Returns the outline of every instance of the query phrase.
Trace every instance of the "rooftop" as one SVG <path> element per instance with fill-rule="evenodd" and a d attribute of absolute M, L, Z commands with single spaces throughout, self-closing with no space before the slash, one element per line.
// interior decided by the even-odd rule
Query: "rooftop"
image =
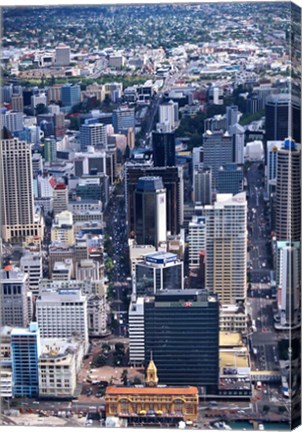
<path fill-rule="evenodd" d="M 220 368 L 249 368 L 249 364 L 248 355 L 247 351 L 243 351 L 241 352 L 236 350 L 232 351 L 221 351 L 220 349 L 219 356 L 219 362 Z"/>
<path fill-rule="evenodd" d="M 240 333 L 230 332 L 219 332 L 219 343 L 220 347 L 229 347 L 227 346 L 238 347 L 243 346 L 242 339 L 242 337 Z"/>
<path fill-rule="evenodd" d="M 108 386 L 106 390 L 106 395 L 136 395 L 134 394 L 144 395 L 198 395 L 198 391 L 197 387 L 165 387 L 132 387 L 112 386 Z"/>

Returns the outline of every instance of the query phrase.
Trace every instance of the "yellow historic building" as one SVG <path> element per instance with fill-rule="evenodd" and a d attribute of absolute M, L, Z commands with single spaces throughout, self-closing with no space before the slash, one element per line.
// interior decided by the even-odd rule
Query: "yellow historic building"
<path fill-rule="evenodd" d="M 106 390 L 105 400 L 106 404 L 106 417 L 113 416 L 128 420 L 128 424 L 176 424 L 182 420 L 188 422 L 196 422 L 198 415 L 198 388 L 190 386 L 177 387 L 158 385 L 157 369 L 152 359 L 147 369 L 146 386 L 108 386 Z"/>

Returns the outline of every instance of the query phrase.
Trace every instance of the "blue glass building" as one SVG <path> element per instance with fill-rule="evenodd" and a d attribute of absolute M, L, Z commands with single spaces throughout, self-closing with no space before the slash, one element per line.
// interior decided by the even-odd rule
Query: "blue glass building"
<path fill-rule="evenodd" d="M 63 106 L 69 106 L 71 107 L 81 102 L 81 90 L 79 85 L 65 84 L 61 89 L 61 97 Z"/>
<path fill-rule="evenodd" d="M 12 330 L 11 335 L 12 371 L 13 369 L 13 394 L 15 398 L 17 396 L 22 397 L 34 397 L 38 396 L 39 390 L 38 367 L 38 360 L 40 353 L 40 331 L 36 322 L 31 322 L 28 328 L 16 328 Z"/>

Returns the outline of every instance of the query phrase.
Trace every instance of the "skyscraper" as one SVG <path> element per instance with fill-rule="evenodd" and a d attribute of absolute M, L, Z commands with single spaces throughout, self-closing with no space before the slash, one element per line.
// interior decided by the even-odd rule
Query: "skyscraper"
<path fill-rule="evenodd" d="M 147 365 L 152 355 L 157 365 L 159 375 L 165 384 L 174 385 L 192 384 L 204 387 L 213 394 L 217 390 L 218 382 L 219 358 L 219 303 L 215 296 L 211 296 L 200 290 L 187 289 L 183 290 L 174 290 L 167 292 L 160 292 L 153 297 L 145 298 L 144 309 L 145 364 Z"/>
<path fill-rule="evenodd" d="M 51 163 L 57 159 L 57 144 L 56 140 L 54 136 L 50 136 L 49 138 L 45 138 L 44 143 L 44 157 L 45 161 Z"/>
<path fill-rule="evenodd" d="M 13 393 L 15 397 L 37 397 L 39 392 L 38 365 L 38 360 L 40 353 L 40 334 L 38 326 L 36 322 L 31 322 L 28 328 L 16 328 L 12 330 L 11 335 L 12 368 L 13 372 Z"/>
<path fill-rule="evenodd" d="M 53 190 L 53 207 L 54 215 L 56 215 L 68 209 L 68 187 L 62 182 L 58 182 L 55 186 Z"/>
<path fill-rule="evenodd" d="M 232 164 L 227 164 L 222 166 L 218 171 L 217 176 L 217 180 L 216 189 L 218 193 L 228 193 L 235 194 L 239 193 L 243 191 L 243 169 L 236 164 L 230 163 Z"/>
<path fill-rule="evenodd" d="M 245 133 L 245 129 L 239 124 L 237 123 L 232 126 L 229 127 L 229 132 L 232 137 L 233 143 L 233 162 L 237 164 L 243 164 L 244 162 L 244 155 Z"/>
<path fill-rule="evenodd" d="M 203 167 L 203 169 L 199 169 L 193 173 L 193 181 L 194 203 L 201 203 L 202 205 L 211 204 L 212 200 L 212 172 L 210 168 Z"/>
<path fill-rule="evenodd" d="M 137 244 L 151 244 L 157 247 L 160 242 L 166 240 L 167 223 L 166 214 L 166 191 L 163 186 L 162 179 L 159 177 L 141 177 L 138 181 L 135 194 L 135 233 Z"/>
<path fill-rule="evenodd" d="M 175 166 L 175 137 L 174 133 L 168 133 L 152 132 L 152 138 L 153 156 L 154 166 Z"/>
<path fill-rule="evenodd" d="M 206 288 L 211 292 L 217 293 L 221 302 L 225 304 L 229 304 L 234 303 L 238 300 L 244 300 L 246 296 L 246 271 L 247 249 L 247 204 L 245 191 L 236 195 L 228 194 L 217 194 L 217 198 L 213 205 L 209 206 L 204 206 L 203 214 L 206 218 Z"/>
<path fill-rule="evenodd" d="M 62 43 L 61 43 L 56 47 L 55 56 L 55 64 L 59 66 L 68 66 L 70 63 L 70 47 Z"/>
<path fill-rule="evenodd" d="M 88 330 L 87 307 L 87 300 L 86 296 L 82 294 L 80 289 L 57 289 L 53 288 L 45 291 L 42 291 L 36 301 L 36 308 L 37 320 L 41 333 L 41 337 L 46 338 L 59 338 L 75 336 L 79 337 L 85 344 L 86 349 L 88 349 Z"/>
<path fill-rule="evenodd" d="M 1 219 L 3 240 L 8 241 L 12 238 L 18 241 L 31 236 L 39 236 L 43 237 L 43 229 L 39 221 L 35 220 L 34 209 L 33 179 L 32 164 L 31 145 L 15 138 L 1 140 L 0 153 L 0 162 L 1 188 L 0 192 L 1 206 Z"/>
<path fill-rule="evenodd" d="M 4 127 L 6 127 L 9 131 L 13 133 L 18 131 L 22 131 L 23 129 L 23 112 L 17 111 L 8 111 L 0 114 L 0 130 Z"/>
<path fill-rule="evenodd" d="M 168 127 L 171 131 L 175 128 L 176 122 L 178 119 L 178 103 L 171 100 L 169 102 L 163 103 L 159 105 L 159 123 L 163 123 L 168 125 Z"/>
<path fill-rule="evenodd" d="M 301 304 L 300 298 L 301 292 L 301 272 L 300 265 L 301 261 L 300 242 L 282 241 L 277 241 L 277 275 L 276 280 L 278 292 L 278 307 L 280 315 L 280 323 L 282 326 L 298 324 L 298 315 Z"/>
<path fill-rule="evenodd" d="M 287 138 L 284 142 L 283 148 L 277 152 L 277 165 L 276 188 L 275 221 L 276 227 L 275 227 L 278 240 L 283 240 L 300 241 L 301 233 L 301 149 L 291 140 Z"/>
<path fill-rule="evenodd" d="M 273 191 L 274 187 L 276 186 L 277 166 L 278 150 L 280 150 L 281 149 L 283 145 L 283 141 L 268 141 L 267 144 L 267 153 L 266 157 L 267 165 L 266 170 L 267 188 L 267 192 Z"/>
<path fill-rule="evenodd" d="M 200 264 L 200 253 L 201 251 L 205 252 L 206 248 L 206 221 L 205 217 L 197 216 L 193 216 L 191 222 L 189 222 L 189 232 L 188 236 L 189 250 L 189 265 L 190 269 L 195 268 L 199 268 Z"/>
<path fill-rule="evenodd" d="M 99 123 L 95 123 L 91 124 L 83 124 L 80 128 L 80 137 L 81 149 L 84 150 L 89 146 L 91 146 L 97 149 L 106 149 L 107 145 L 107 132 L 106 125 Z"/>
<path fill-rule="evenodd" d="M 80 103 L 81 97 L 81 90 L 79 85 L 73 85 L 69 83 L 67 83 L 61 87 L 61 98 L 63 106 L 67 106 L 70 107 L 79 103 Z"/>
<path fill-rule="evenodd" d="M 112 121 L 115 133 L 119 133 L 123 130 L 130 128 L 135 128 L 135 112 L 134 108 L 131 108 L 127 106 L 120 106 L 120 107 L 114 110 L 113 109 L 112 117 Z"/>
<path fill-rule="evenodd" d="M 267 100 L 265 108 L 266 126 L 266 140 L 283 140 L 289 136 L 291 136 L 297 142 L 301 143 L 301 103 L 298 97 L 288 93 L 286 94 L 271 95 Z"/>
<path fill-rule="evenodd" d="M 225 164 L 233 162 L 233 145 L 232 138 L 228 132 L 224 133 L 220 132 L 213 132 L 208 131 L 203 134 L 204 163 L 204 164 L 212 169 L 213 182 L 214 188 L 216 185 L 216 181 L 217 173 L 220 167 Z"/>
<path fill-rule="evenodd" d="M 134 231 L 135 223 L 135 192 L 137 184 L 139 178 L 145 176 L 154 176 L 162 178 L 163 186 L 166 190 L 166 205 L 167 231 L 174 235 L 179 234 L 180 228 L 183 222 L 183 172 L 181 167 L 155 167 L 145 164 L 125 163 L 125 186 L 126 204 L 128 223 L 128 233 L 130 234 Z"/>
<path fill-rule="evenodd" d="M 13 268 L 12 266 L 8 266 L 1 270 L 0 271 L 0 297 L 1 311 L 0 318 L 1 326 L 7 326 L 26 327 L 29 322 L 28 296 L 27 295 L 29 287 L 29 282 L 28 275 L 17 268 Z"/>
<path fill-rule="evenodd" d="M 235 125 L 238 121 L 238 106 L 236 105 L 226 106 L 226 122 L 227 130 L 229 130 L 229 128 Z"/>

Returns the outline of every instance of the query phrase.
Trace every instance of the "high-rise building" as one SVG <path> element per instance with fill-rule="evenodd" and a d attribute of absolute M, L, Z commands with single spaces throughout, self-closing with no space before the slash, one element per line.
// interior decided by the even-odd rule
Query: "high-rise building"
<path fill-rule="evenodd" d="M 227 194 L 218 194 L 215 202 L 210 206 L 204 206 L 203 215 L 206 219 L 206 288 L 211 292 L 218 294 L 220 302 L 226 304 L 234 303 L 238 300 L 244 300 L 246 296 L 246 272 L 247 250 L 247 204 L 245 191 L 237 195 Z"/>
<path fill-rule="evenodd" d="M 67 106 L 70 107 L 79 103 L 80 103 L 81 99 L 81 89 L 79 85 L 73 85 L 68 83 L 68 84 L 63 85 L 61 88 L 61 98 L 63 106 Z"/>
<path fill-rule="evenodd" d="M 273 95 L 268 98 L 265 107 L 266 129 L 266 140 L 283 140 L 290 136 L 297 142 L 301 143 L 301 102 L 297 96 L 288 93 L 284 94 Z"/>
<path fill-rule="evenodd" d="M 46 108 L 47 104 L 47 98 L 46 94 L 42 93 L 40 94 L 35 94 L 31 96 L 31 106 L 32 110 L 36 109 L 37 106 L 41 104 L 43 104 Z"/>
<path fill-rule="evenodd" d="M 233 162 L 233 145 L 232 138 L 228 132 L 224 133 L 220 132 L 213 132 L 208 131 L 203 134 L 204 165 L 212 169 L 213 182 L 213 186 L 216 187 L 216 183 L 217 173 L 220 167 L 225 164 Z"/>
<path fill-rule="evenodd" d="M 278 240 L 282 240 L 301 241 L 301 150 L 292 140 L 286 139 L 281 150 L 278 150 L 277 155 L 276 197 L 275 204 L 275 225 L 276 235 Z"/>
<path fill-rule="evenodd" d="M 62 84 L 57 84 L 48 88 L 47 98 L 49 102 L 60 102 L 62 98 L 61 93 Z"/>
<path fill-rule="evenodd" d="M 13 93 L 13 84 L 9 84 L 2 87 L 2 103 L 9 103 L 11 102 L 11 98 Z"/>
<path fill-rule="evenodd" d="M 16 328 L 12 330 L 11 335 L 12 368 L 13 370 L 13 391 L 14 397 L 37 397 L 39 392 L 38 361 L 40 353 L 40 334 L 38 326 L 36 322 L 31 322 L 28 328 Z"/>
<path fill-rule="evenodd" d="M 244 162 L 244 156 L 245 134 L 245 129 L 240 124 L 236 123 L 228 129 L 229 132 L 232 137 L 233 143 L 233 162 L 237 164 L 243 164 Z"/>
<path fill-rule="evenodd" d="M 176 166 L 175 159 L 175 137 L 174 133 L 167 133 L 153 132 L 152 135 L 153 159 L 155 167 L 160 166 Z"/>
<path fill-rule="evenodd" d="M 114 129 L 114 133 L 119 133 L 123 130 L 126 129 L 131 128 L 135 129 L 135 112 L 134 108 L 131 108 L 127 106 L 120 106 L 120 107 L 114 110 L 113 109 L 112 117 L 112 121 Z"/>
<path fill-rule="evenodd" d="M 199 171 L 197 170 L 203 169 L 203 147 L 194 147 L 192 151 L 192 165 L 193 173 L 195 170 Z"/>
<path fill-rule="evenodd" d="M 0 114 L 0 131 L 4 127 L 5 127 L 12 133 L 18 132 L 23 130 L 23 112 L 17 111 L 8 111 Z"/>
<path fill-rule="evenodd" d="M 21 94 L 13 94 L 11 98 L 11 106 L 13 111 L 16 111 L 23 112 L 24 106 L 23 99 L 23 95 Z"/>
<path fill-rule="evenodd" d="M 276 185 L 277 169 L 277 164 L 278 152 L 282 147 L 284 142 L 282 141 L 268 141 L 267 144 L 267 148 L 266 163 L 267 161 L 266 170 L 267 190 L 268 194 L 270 191 L 273 192 Z"/>
<path fill-rule="evenodd" d="M 24 273 L 28 274 L 28 284 L 29 288 L 33 293 L 33 294 L 37 295 L 39 291 L 39 282 L 43 277 L 43 269 L 42 256 L 38 253 L 28 253 L 22 257 L 20 261 L 20 265 L 21 269 Z"/>
<path fill-rule="evenodd" d="M 166 239 L 167 224 L 166 215 L 166 191 L 163 186 L 162 179 L 159 177 L 141 177 L 138 181 L 135 194 L 135 233 L 137 244 L 151 244 L 157 247 L 161 241 L 165 241 Z"/>
<path fill-rule="evenodd" d="M 44 291 L 42 290 L 36 301 L 36 309 L 37 321 L 40 329 L 41 337 L 46 338 L 69 338 L 73 336 L 76 336 L 84 342 L 87 350 L 88 346 L 88 330 L 87 307 L 87 300 L 86 296 L 82 294 L 80 289 L 49 289 Z"/>
<path fill-rule="evenodd" d="M 76 188 L 76 192 L 77 196 L 84 200 L 100 200 L 105 208 L 108 202 L 109 198 L 109 178 L 106 174 L 102 173 L 98 173 L 97 175 L 83 175 L 80 180 Z"/>
<path fill-rule="evenodd" d="M 300 298 L 301 292 L 301 259 L 300 242 L 284 241 L 277 241 L 277 264 L 276 281 L 278 292 L 278 306 L 280 317 L 280 324 L 283 326 L 291 326 L 297 324 L 299 321 L 299 312 L 301 304 Z"/>
<path fill-rule="evenodd" d="M 133 296 L 129 308 L 129 360 L 132 366 L 140 366 L 144 365 L 145 357 L 145 336 L 144 313 L 144 297 L 139 297 Z"/>
<path fill-rule="evenodd" d="M 34 153 L 32 156 L 33 178 L 37 177 L 39 173 L 41 174 L 43 170 L 43 159 L 41 154 L 39 153 Z"/>
<path fill-rule="evenodd" d="M 230 163 L 232 164 L 227 164 L 222 166 L 218 171 L 217 176 L 217 180 L 216 189 L 218 193 L 228 193 L 235 194 L 239 193 L 243 191 L 243 171 L 242 167 L 241 167 L 236 164 Z"/>
<path fill-rule="evenodd" d="M 152 253 L 145 256 L 143 261 L 137 263 L 135 267 L 134 291 L 137 296 L 148 296 L 156 294 L 156 292 L 164 290 L 183 289 L 184 287 L 184 276 L 183 263 L 178 259 L 177 255 L 169 252 L 155 252 L 157 253 Z"/>
<path fill-rule="evenodd" d="M 43 237 L 43 227 L 40 222 L 35 216 L 34 207 L 33 179 L 32 162 L 31 145 L 28 144 L 15 138 L 16 139 L 7 139 L 1 140 L 0 153 L 0 168 L 1 178 L 0 187 L 1 211 L 2 235 L 4 241 L 8 241 L 13 238 L 15 242 L 31 236 L 38 236 Z"/>
<path fill-rule="evenodd" d="M 144 304 L 145 359 L 146 366 L 152 356 L 157 365 L 158 373 L 162 381 L 169 385 L 193 384 L 206 388 L 207 393 L 216 393 L 219 379 L 219 303 L 215 296 L 209 296 L 206 291 L 190 289 L 156 293 L 155 297 L 146 297 Z"/>
<path fill-rule="evenodd" d="M 147 164 L 138 165 L 134 163 L 125 163 L 125 186 L 126 204 L 128 223 L 128 233 L 131 234 L 135 229 L 135 192 L 137 184 L 139 178 L 145 176 L 154 176 L 162 178 L 163 187 L 166 189 L 166 203 L 167 231 L 171 232 L 171 234 L 179 234 L 181 226 L 183 222 L 183 172 L 181 167 L 153 167 Z"/>
<path fill-rule="evenodd" d="M 189 250 L 189 265 L 190 269 L 195 268 L 199 268 L 200 264 L 200 252 L 206 250 L 206 221 L 205 217 L 197 216 L 193 216 L 191 222 L 189 222 L 189 232 L 188 236 Z"/>
<path fill-rule="evenodd" d="M 89 146 L 91 146 L 97 149 L 106 149 L 107 145 L 107 130 L 106 125 L 99 123 L 95 123 L 91 124 L 83 124 L 80 128 L 80 139 L 81 149 L 84 150 Z"/>
<path fill-rule="evenodd" d="M 49 137 L 44 139 L 44 157 L 45 161 L 51 163 L 57 159 L 57 143 L 55 137 Z"/>
<path fill-rule="evenodd" d="M 17 268 L 13 268 L 12 266 L 8 266 L 1 270 L 0 271 L 0 293 L 1 313 L 0 318 L 1 326 L 6 326 L 26 327 L 29 322 L 28 295 L 28 275 Z"/>
<path fill-rule="evenodd" d="M 237 123 L 238 123 L 238 106 L 234 105 L 232 105 L 226 107 L 226 122 L 227 130 L 229 130 L 229 128 L 233 126 Z"/>
<path fill-rule="evenodd" d="M 68 209 L 68 188 L 65 184 L 61 182 L 56 184 L 53 189 L 53 207 L 54 215 L 56 215 Z"/>
<path fill-rule="evenodd" d="M 68 66 L 70 63 L 70 47 L 62 43 L 61 43 L 56 47 L 55 56 L 55 64 L 58 66 Z"/>
<path fill-rule="evenodd" d="M 166 123 L 170 126 L 171 130 L 175 129 L 176 123 L 178 120 L 178 103 L 171 100 L 169 102 L 163 103 L 159 105 L 159 123 Z"/>
<path fill-rule="evenodd" d="M 203 167 L 203 169 L 199 169 L 193 173 L 193 184 L 194 202 L 202 204 L 202 205 L 211 204 L 212 200 L 212 172 L 210 168 Z"/>

